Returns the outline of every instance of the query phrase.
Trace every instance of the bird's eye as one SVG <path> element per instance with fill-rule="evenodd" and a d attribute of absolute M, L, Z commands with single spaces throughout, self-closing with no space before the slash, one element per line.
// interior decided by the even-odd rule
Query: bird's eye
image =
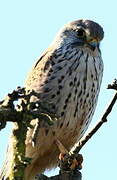
<path fill-rule="evenodd" d="M 82 38 L 85 37 L 85 31 L 83 29 L 79 29 L 77 32 L 77 36 Z"/>

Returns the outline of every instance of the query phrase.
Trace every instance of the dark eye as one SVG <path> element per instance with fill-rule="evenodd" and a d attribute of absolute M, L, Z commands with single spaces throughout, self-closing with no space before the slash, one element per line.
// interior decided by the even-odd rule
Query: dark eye
<path fill-rule="evenodd" d="M 77 36 L 83 38 L 81 37 L 85 37 L 85 31 L 83 29 L 79 29 L 77 32 Z"/>

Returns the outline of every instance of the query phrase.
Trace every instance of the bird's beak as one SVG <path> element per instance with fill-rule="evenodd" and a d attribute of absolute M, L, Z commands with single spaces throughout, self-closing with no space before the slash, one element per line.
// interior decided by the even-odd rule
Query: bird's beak
<path fill-rule="evenodd" d="M 94 38 L 87 39 L 87 43 L 92 45 L 96 45 L 99 44 L 100 40 L 97 38 L 92 37 Z"/>
<path fill-rule="evenodd" d="M 87 43 L 99 43 L 99 40 L 96 38 L 91 38 L 87 40 Z"/>
<path fill-rule="evenodd" d="M 99 40 L 96 38 L 91 38 L 89 39 L 88 39 L 86 43 L 88 47 L 89 46 L 91 49 L 95 50 L 95 49 L 99 44 Z"/>

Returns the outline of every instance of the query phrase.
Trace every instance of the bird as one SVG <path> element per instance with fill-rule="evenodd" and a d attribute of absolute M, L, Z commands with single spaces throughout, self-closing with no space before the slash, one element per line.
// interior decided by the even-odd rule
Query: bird
<path fill-rule="evenodd" d="M 47 169 L 51 169 L 57 166 L 59 151 L 55 143 L 56 139 L 60 141 L 68 151 L 80 140 L 88 128 L 93 116 L 96 107 L 101 84 L 103 75 L 103 62 L 100 48 L 100 44 L 104 37 L 104 32 L 102 27 L 97 23 L 91 20 L 84 19 L 80 19 L 68 23 L 62 27 L 49 47 L 44 51 L 40 57 L 36 62 L 28 74 L 25 82 L 25 86 L 27 90 L 33 90 L 38 93 L 39 93 L 39 97 L 32 97 L 31 102 L 39 101 L 51 104 L 49 108 L 58 118 L 52 125 L 40 126 L 37 134 L 35 146 L 32 145 L 32 139 L 34 131 L 36 124 L 36 120 L 32 120 L 32 124 L 34 128 L 30 128 L 27 133 L 26 144 L 26 156 L 32 158 L 31 164 L 26 167 L 25 174 L 25 180 L 32 180 L 38 173 L 42 173 Z"/>

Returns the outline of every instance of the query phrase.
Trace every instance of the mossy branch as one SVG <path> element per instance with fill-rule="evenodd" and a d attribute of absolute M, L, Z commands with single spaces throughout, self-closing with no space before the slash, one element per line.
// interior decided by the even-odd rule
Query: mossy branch
<path fill-rule="evenodd" d="M 31 129 L 31 125 L 30 124 L 33 119 L 37 119 L 37 117 L 40 121 L 41 119 L 51 125 L 52 124 L 52 120 L 48 114 L 46 114 L 47 103 L 45 108 L 42 113 L 42 108 L 40 104 L 40 103 L 37 102 L 33 103 L 30 102 L 30 98 L 33 96 L 39 97 L 38 96 L 38 94 L 33 91 L 30 91 L 26 92 L 25 88 L 22 88 L 18 87 L 17 90 L 15 90 L 11 93 L 6 96 L 4 100 L 0 102 L 0 129 L 3 129 L 9 121 L 14 123 L 14 126 L 12 134 L 12 150 L 13 148 L 12 155 L 12 162 L 10 162 L 9 172 L 9 178 L 8 176 L 7 180 L 15 180 L 15 179 L 19 180 L 23 180 L 24 178 L 24 172 L 26 167 L 30 162 L 31 164 L 31 159 L 27 157 L 25 157 L 25 151 L 26 149 L 25 144 L 26 136 L 29 126 Z M 16 106 L 14 103 L 14 102 L 19 100 L 20 98 L 20 104 Z M 37 106 L 38 106 L 40 105 L 40 107 L 38 110 Z"/>

